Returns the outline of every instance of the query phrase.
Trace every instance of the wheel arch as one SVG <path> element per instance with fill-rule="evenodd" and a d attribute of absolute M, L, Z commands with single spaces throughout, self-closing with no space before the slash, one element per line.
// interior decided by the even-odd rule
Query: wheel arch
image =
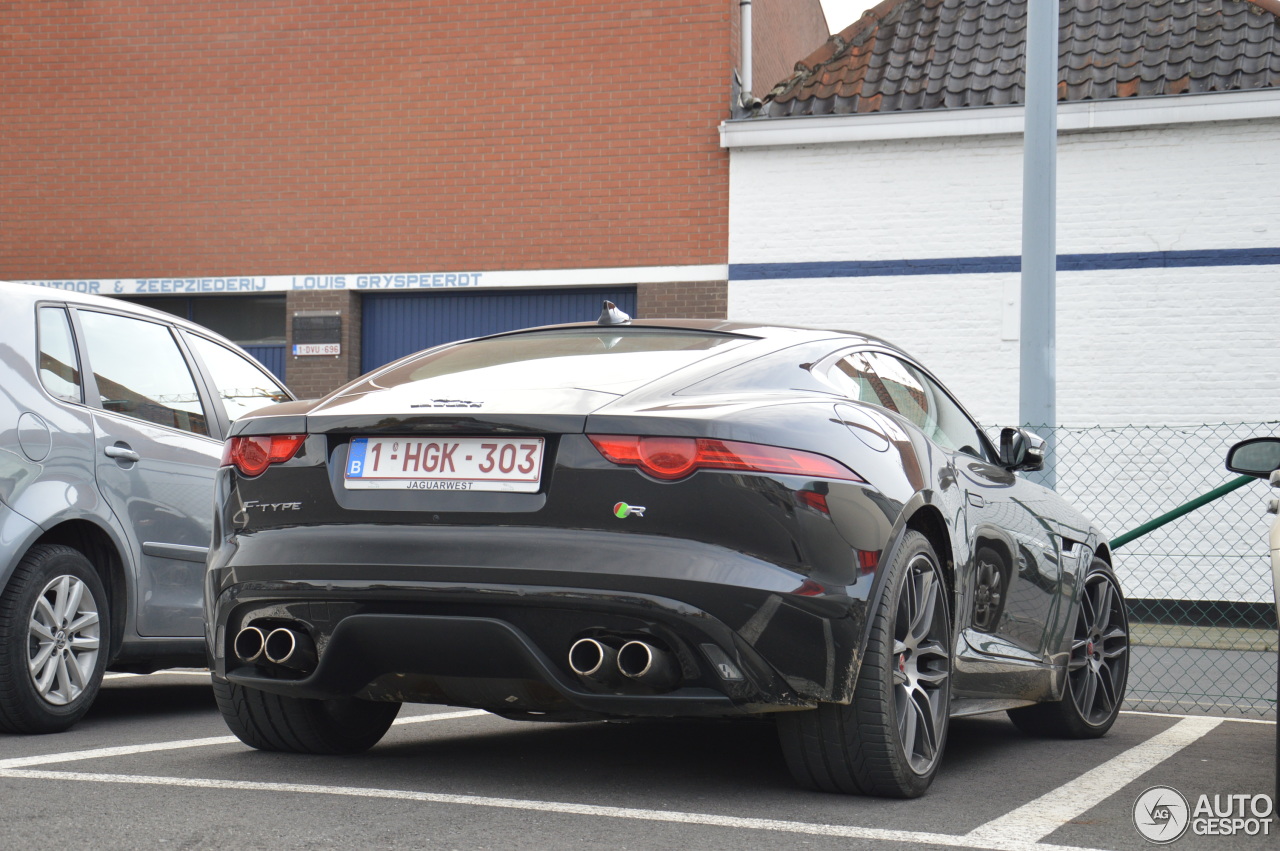
<path fill-rule="evenodd" d="M 954 622 L 958 604 L 955 560 L 951 537 L 946 525 L 945 518 L 936 506 L 929 504 L 923 504 L 906 521 L 906 528 L 920 533 L 928 540 L 939 560 L 939 565 L 946 581 L 952 608 L 952 617 Z"/>
<path fill-rule="evenodd" d="M 866 601 L 867 611 L 873 610 L 887 590 L 884 581 L 887 572 L 883 567 L 891 563 L 902 545 L 907 532 L 914 531 L 924 536 L 933 549 L 939 560 L 939 565 L 946 583 L 954 623 L 959 602 L 954 548 L 951 534 L 948 530 L 945 516 L 939 506 L 926 500 L 926 495 L 918 493 L 904 514 L 900 515 L 881 555 L 881 563 Z M 870 635 L 871 619 L 867 617 L 863 626 L 858 648 L 858 659 L 862 659 Z"/>
<path fill-rule="evenodd" d="M 1093 556 L 1103 561 L 1110 567 L 1114 569 L 1114 562 L 1109 543 L 1102 541 L 1098 543 Z"/>
<path fill-rule="evenodd" d="M 111 630 L 108 661 L 117 655 L 122 645 L 127 617 L 129 593 L 123 558 L 117 545 L 109 533 L 93 522 L 81 519 L 65 521 L 45 531 L 32 545 L 45 544 L 60 544 L 79 551 L 92 565 L 102 581 L 108 597 Z"/>

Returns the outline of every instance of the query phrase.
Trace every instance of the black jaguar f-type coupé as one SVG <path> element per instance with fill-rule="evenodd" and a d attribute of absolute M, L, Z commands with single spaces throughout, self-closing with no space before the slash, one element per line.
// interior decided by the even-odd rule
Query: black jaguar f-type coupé
<path fill-rule="evenodd" d="M 628 321 L 607 310 L 601 321 L 512 332 L 440 346 L 389 364 L 317 401 L 280 405 L 234 423 L 217 484 L 217 513 L 206 587 L 207 637 L 216 696 L 231 731 L 256 748 L 317 753 L 362 751 L 381 739 L 403 701 L 478 707 L 514 719 L 554 721 L 656 717 L 775 717 L 787 763 L 800 784 L 816 789 L 904 797 L 923 794 L 938 769 L 950 717 L 1006 710 L 1023 730 L 1068 737 L 1102 736 L 1117 717 L 1126 682 L 1129 637 L 1125 609 L 1105 538 L 1056 494 L 1017 475 L 1042 465 L 1044 443 L 1027 429 L 1003 429 L 996 446 L 937 380 L 906 353 L 878 339 L 849 333 L 714 321 Z"/>

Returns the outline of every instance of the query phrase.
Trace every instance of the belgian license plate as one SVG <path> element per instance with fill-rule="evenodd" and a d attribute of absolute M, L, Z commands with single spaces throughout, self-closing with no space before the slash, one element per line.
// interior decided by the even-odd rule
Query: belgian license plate
<path fill-rule="evenodd" d="M 351 441 L 345 472 L 345 484 L 348 489 L 371 489 L 449 491 L 535 492 L 539 489 L 544 443 L 543 438 L 496 439 L 475 437 L 461 438 L 423 438 L 407 437 L 373 438 L 358 437 Z"/>

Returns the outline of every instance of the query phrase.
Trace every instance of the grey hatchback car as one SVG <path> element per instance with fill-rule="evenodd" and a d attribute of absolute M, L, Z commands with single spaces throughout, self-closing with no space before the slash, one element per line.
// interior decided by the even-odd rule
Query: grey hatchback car
<path fill-rule="evenodd" d="M 57 732 L 72 726 L 89 710 L 107 669 L 140 672 L 181 665 L 204 666 L 202 599 L 205 558 L 211 538 L 213 481 L 230 423 L 245 412 L 293 398 L 287 390 L 241 348 L 204 328 L 161 312 L 113 299 L 0 282 L 0 731 L 15 733 Z"/>

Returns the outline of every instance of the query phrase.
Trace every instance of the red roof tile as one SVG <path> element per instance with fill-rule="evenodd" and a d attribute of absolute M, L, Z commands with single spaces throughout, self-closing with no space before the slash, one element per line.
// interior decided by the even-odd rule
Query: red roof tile
<path fill-rule="evenodd" d="M 766 98 L 759 115 L 770 117 L 931 109 L 1022 103 L 1024 87 L 1023 66 L 1027 0 L 884 0 L 801 62 L 791 77 L 779 83 Z M 1059 100 L 1068 101 L 1280 87 L 1280 0 L 1060 0 Z"/>

